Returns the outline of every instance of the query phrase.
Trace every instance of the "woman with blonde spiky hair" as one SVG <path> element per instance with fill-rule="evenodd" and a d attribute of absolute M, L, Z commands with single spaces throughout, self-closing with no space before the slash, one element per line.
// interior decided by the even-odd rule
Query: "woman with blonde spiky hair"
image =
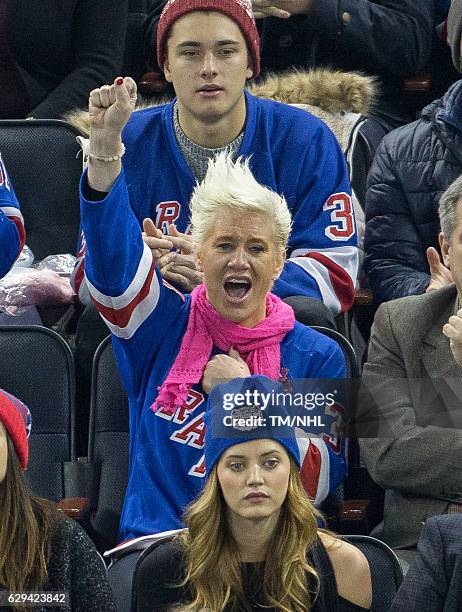
<path fill-rule="evenodd" d="M 109 91 L 91 92 L 90 113 L 94 126 L 90 135 L 88 171 L 84 173 L 81 186 L 81 217 L 87 248 L 85 275 L 93 301 L 111 331 L 118 368 L 129 398 L 130 422 L 130 469 L 119 534 L 120 541 L 182 527 L 183 512 L 201 489 L 205 471 L 203 455 L 204 426 L 203 409 L 208 393 L 218 381 L 259 373 L 275 380 L 293 378 L 342 378 L 346 375 L 343 353 L 335 342 L 296 321 L 292 308 L 271 292 L 282 271 L 292 219 L 284 197 L 255 180 L 246 159 L 233 160 L 232 153 L 225 151 L 210 160 L 204 180 L 196 186 L 191 201 L 192 239 L 174 231 L 165 237 L 150 219 L 143 219 L 145 234 L 158 238 L 159 249 L 144 243 L 139 220 L 135 215 L 120 159 L 124 148 L 117 155 L 100 141 L 115 120 L 128 119 L 134 102 L 135 86 L 130 79 L 119 79 Z M 318 503 L 345 477 L 343 445 L 306 437 L 300 440 L 305 488 Z M 191 262 L 200 284 L 186 295 L 171 284 L 184 275 Z M 168 215 L 178 202 L 163 202 L 164 212 Z M 168 283 L 160 269 L 169 267 Z"/>
<path fill-rule="evenodd" d="M 187 530 L 182 531 L 174 540 L 156 547 L 145 559 L 136 575 L 137 612 L 176 610 L 195 612 L 204 610 L 241 612 L 260 609 L 285 612 L 352 612 L 371 608 L 372 596 L 371 576 L 367 558 L 352 545 L 318 529 L 317 522 L 319 515 L 303 488 L 299 474 L 300 456 L 293 430 L 271 417 L 286 414 L 280 404 L 268 406 L 262 411 L 249 404 L 230 410 L 233 417 L 248 415 L 250 410 L 265 417 L 260 426 L 235 429 L 228 422 L 230 412 L 224 408 L 223 397 L 244 397 L 246 393 L 274 396 L 282 389 L 281 385 L 258 376 L 231 381 L 215 387 L 209 397 L 206 415 L 205 456 L 208 478 L 203 490 L 186 512 Z"/>

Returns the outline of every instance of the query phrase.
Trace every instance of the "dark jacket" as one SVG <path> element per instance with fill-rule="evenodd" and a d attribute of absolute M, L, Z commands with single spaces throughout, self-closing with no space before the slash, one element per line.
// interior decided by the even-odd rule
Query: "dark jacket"
<path fill-rule="evenodd" d="M 256 20 L 261 34 L 262 57 L 262 70 L 267 71 L 282 71 L 294 66 L 305 68 L 327 66 L 349 71 L 360 70 L 369 75 L 377 75 L 381 82 L 382 95 L 378 106 L 387 108 L 387 115 L 398 116 L 404 111 L 400 108 L 402 85 L 405 78 L 424 68 L 429 59 L 432 45 L 433 0 L 313 0 L 313 8 L 308 16 L 294 16 L 289 19 L 268 18 Z M 156 0 L 147 22 L 146 45 L 149 62 L 155 66 L 155 42 L 157 21 L 166 0 Z"/>
<path fill-rule="evenodd" d="M 423 294 L 430 281 L 426 250 L 430 246 L 438 247 L 439 222 L 438 217 L 438 205 L 440 196 L 462 172 L 462 80 L 454 84 L 443 98 L 432 103 L 424 109 L 421 119 L 398 129 L 386 136 L 380 144 L 368 178 L 368 185 L 366 201 L 365 269 L 377 303 L 405 296 Z"/>
<path fill-rule="evenodd" d="M 462 514 L 446 515 L 429 518 L 423 527 L 418 546 L 417 555 L 413 564 L 408 571 L 389 612 L 415 612 L 423 610 L 427 612 L 459 612 L 462 607 Z"/>
<path fill-rule="evenodd" d="M 22 76 L 29 98 L 29 114 L 36 118 L 59 118 L 74 107 L 87 107 L 89 91 L 114 80 L 121 67 L 124 50 L 128 0 L 8 0 L 7 25 L 7 35 L 10 51 Z"/>
<path fill-rule="evenodd" d="M 454 311 L 457 295 L 455 284 L 440 289 L 420 296 L 411 296 L 382 304 L 377 311 L 372 328 L 367 361 L 363 367 L 362 382 L 357 409 L 357 425 L 366 424 L 367 431 L 359 429 L 361 458 L 374 481 L 386 490 L 383 521 L 371 533 L 393 548 L 412 548 L 416 546 L 422 525 L 428 517 L 445 513 L 451 503 L 462 504 L 462 369 L 456 362 L 442 328 Z M 374 437 L 365 436 L 371 428 Z"/>

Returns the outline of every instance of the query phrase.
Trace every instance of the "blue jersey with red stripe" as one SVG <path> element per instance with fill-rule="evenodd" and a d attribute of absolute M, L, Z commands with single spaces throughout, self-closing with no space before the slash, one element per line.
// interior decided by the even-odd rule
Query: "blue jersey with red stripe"
<path fill-rule="evenodd" d="M 353 302 L 358 263 L 357 238 L 348 175 L 344 156 L 336 139 L 327 126 L 306 111 L 276 102 L 257 98 L 246 92 L 246 115 L 245 132 L 238 154 L 250 158 L 250 168 L 258 182 L 285 196 L 293 219 L 293 225 L 284 270 L 274 287 L 274 292 L 281 298 L 293 295 L 305 295 L 322 300 L 335 315 L 349 308 Z M 145 217 L 151 217 L 158 227 L 166 231 L 169 223 L 174 222 L 181 233 L 187 231 L 189 220 L 189 201 L 196 181 L 176 140 L 173 123 L 173 102 L 167 105 L 134 112 L 122 135 L 127 151 L 122 161 L 125 172 L 131 207 L 140 225 Z M 74 277 L 74 288 L 85 303 L 84 266 L 85 240 L 81 237 Z"/>
<path fill-rule="evenodd" d="M 18 202 L 4 164 L 0 154 L 0 279 L 10 270 L 20 253 L 25 241 L 25 232 L 24 225 Z"/>
<path fill-rule="evenodd" d="M 87 282 L 93 301 L 111 331 L 118 368 L 129 399 L 130 439 L 129 479 L 120 526 L 120 540 L 182 527 L 182 512 L 201 489 L 204 479 L 203 443 L 206 394 L 199 384 L 191 389 L 186 403 L 172 415 L 152 411 L 151 406 L 178 353 L 189 316 L 190 298 L 164 282 L 154 265 L 150 249 L 143 242 L 139 223 L 130 206 L 130 193 L 123 171 L 103 201 L 88 201 L 81 195 L 81 219 L 87 242 L 86 269 Z M 334 341 L 296 322 L 294 329 L 281 342 L 281 368 L 289 378 L 341 378 L 346 375 L 343 353 Z M 306 488 L 317 502 L 322 501 L 332 489 L 344 479 L 346 472 L 343 442 L 327 436 L 318 438 L 298 437 L 302 464 L 301 473 Z"/>

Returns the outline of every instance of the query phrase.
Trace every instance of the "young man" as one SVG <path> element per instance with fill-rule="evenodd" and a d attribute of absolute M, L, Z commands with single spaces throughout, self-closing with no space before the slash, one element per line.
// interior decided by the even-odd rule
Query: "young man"
<path fill-rule="evenodd" d="M 261 62 L 263 72 L 279 73 L 295 67 L 305 70 L 327 66 L 342 71 L 358 71 L 375 77 L 380 84 L 368 117 L 374 118 L 386 131 L 413 119 L 413 113 L 404 99 L 404 80 L 427 68 L 432 47 L 433 0 L 341 0 L 252 0 L 251 4 L 256 18 L 261 38 Z M 146 21 L 146 58 L 149 64 L 155 65 L 153 47 L 157 25 L 165 0 L 152 0 L 150 13 Z"/>
<path fill-rule="evenodd" d="M 336 139 L 324 124 L 304 111 L 269 101 L 256 99 L 244 91 L 245 81 L 258 76 L 260 68 L 259 40 L 249 0 L 169 0 L 159 20 L 157 47 L 159 60 L 169 81 L 173 84 L 177 97 L 171 104 L 134 113 L 123 133 L 126 152 L 123 163 L 132 208 L 140 223 L 147 217 L 152 218 L 159 232 L 149 225 L 147 241 L 157 256 L 159 268 L 165 278 L 187 292 L 202 281 L 194 264 L 187 232 L 189 213 L 188 203 L 196 182 L 204 177 L 208 160 L 226 147 L 237 156 L 251 157 L 250 168 L 259 182 L 286 196 L 293 218 L 293 231 L 283 272 L 273 290 L 281 297 L 302 296 L 304 310 L 321 310 L 323 302 L 333 316 L 349 308 L 353 301 L 357 267 L 356 232 L 345 160 Z M 85 247 L 82 239 L 78 265 L 75 274 L 75 287 L 84 302 L 86 294 L 82 285 Z M 119 150 L 120 136 L 113 134 L 114 150 Z M 110 87 L 100 88 L 104 96 L 109 96 Z M 161 237 L 160 231 L 171 234 L 168 240 Z M 182 252 L 169 252 L 173 245 Z"/>
<path fill-rule="evenodd" d="M 0 278 L 7 274 L 20 254 L 25 241 L 25 232 L 23 218 L 20 211 L 18 202 L 2 159 L 0 154 Z"/>

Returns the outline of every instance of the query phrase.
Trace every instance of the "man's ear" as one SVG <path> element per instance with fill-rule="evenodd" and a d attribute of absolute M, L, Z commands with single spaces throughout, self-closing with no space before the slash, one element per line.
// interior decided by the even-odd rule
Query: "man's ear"
<path fill-rule="evenodd" d="M 251 54 L 250 56 L 249 50 L 247 56 L 248 60 L 248 64 L 246 72 L 246 80 L 248 80 L 252 78 L 254 74 L 253 64 Z"/>
<path fill-rule="evenodd" d="M 166 81 L 170 83 L 172 82 L 171 74 L 170 70 L 169 65 L 168 55 L 166 53 L 164 56 L 163 70 L 165 78 Z"/>
<path fill-rule="evenodd" d="M 450 269 L 450 246 L 446 239 L 444 233 L 440 232 L 438 237 L 440 248 L 442 254 L 443 262 L 446 267 Z"/>

